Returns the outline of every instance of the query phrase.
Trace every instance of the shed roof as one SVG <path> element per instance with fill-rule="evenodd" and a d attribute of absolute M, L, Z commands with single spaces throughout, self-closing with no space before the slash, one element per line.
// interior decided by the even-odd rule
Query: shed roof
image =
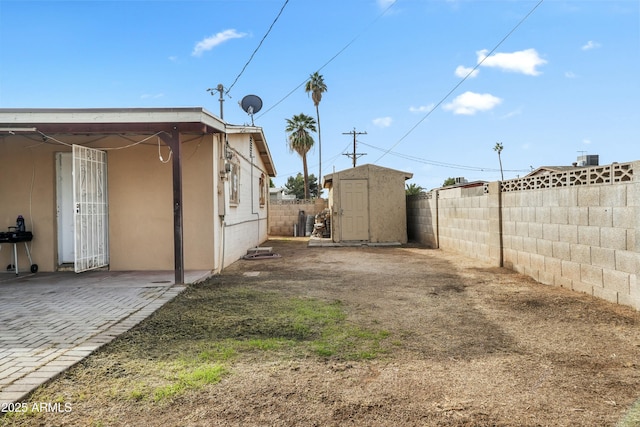
<path fill-rule="evenodd" d="M 365 164 L 359 166 L 330 174 L 324 176 L 323 183 L 323 188 L 331 188 L 333 181 L 335 175 L 339 176 L 341 173 L 351 171 L 357 170 L 363 171 L 367 170 L 367 173 L 375 172 L 380 173 L 388 173 L 399 174 L 403 175 L 405 180 L 407 180 L 413 177 L 412 173 L 397 170 L 393 169 L 370 164 Z"/>

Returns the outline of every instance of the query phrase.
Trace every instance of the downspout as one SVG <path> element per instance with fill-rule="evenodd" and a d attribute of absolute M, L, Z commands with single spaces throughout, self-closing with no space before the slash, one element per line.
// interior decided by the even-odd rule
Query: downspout
<path fill-rule="evenodd" d="M 219 133 L 219 153 L 221 153 L 221 157 L 219 160 L 219 175 L 220 185 L 218 189 L 218 214 L 221 221 L 221 232 L 220 247 L 219 254 L 220 252 L 219 269 L 220 273 L 223 271 L 224 267 L 226 239 L 226 223 L 225 219 L 226 209 L 226 200 L 224 187 L 225 185 L 226 171 L 225 167 L 226 159 L 226 149 L 225 145 L 226 139 L 226 134 Z M 224 140 L 222 139 L 224 134 Z"/>
<path fill-rule="evenodd" d="M 434 190 L 435 204 L 435 248 L 438 249 L 441 247 L 439 245 L 440 241 L 439 220 L 439 192 L 438 190 Z"/>
<path fill-rule="evenodd" d="M 225 245 L 226 229 L 226 223 L 224 219 L 224 217 L 222 217 L 223 219 L 221 225 L 222 232 L 221 243 L 221 256 L 220 269 L 220 273 L 222 273 L 224 266 Z"/>
<path fill-rule="evenodd" d="M 250 152 L 251 174 L 250 182 L 251 190 L 251 209 L 252 215 L 257 215 L 257 232 L 256 249 L 260 244 L 260 217 L 259 212 L 254 212 L 255 208 L 254 203 L 254 177 L 253 173 L 254 167 L 253 144 L 253 138 L 250 134 L 249 140 L 250 144 Z"/>

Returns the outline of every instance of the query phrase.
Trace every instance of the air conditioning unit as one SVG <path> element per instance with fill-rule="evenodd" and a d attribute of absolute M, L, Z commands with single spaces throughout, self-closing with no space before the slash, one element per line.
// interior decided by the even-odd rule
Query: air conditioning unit
<path fill-rule="evenodd" d="M 468 183 L 467 179 L 463 177 L 455 177 L 454 180 L 455 184 L 464 184 Z"/>
<path fill-rule="evenodd" d="M 581 167 L 594 166 L 598 166 L 599 164 L 599 155 L 582 155 L 577 157 L 577 165 Z"/>

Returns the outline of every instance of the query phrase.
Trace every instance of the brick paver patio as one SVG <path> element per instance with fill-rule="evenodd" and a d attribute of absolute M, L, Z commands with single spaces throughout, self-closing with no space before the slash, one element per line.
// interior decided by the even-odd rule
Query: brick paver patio
<path fill-rule="evenodd" d="M 99 272 L 77 273 L 41 273 L 17 277 L 8 273 L 0 275 L 0 403 L 18 402 L 34 389 L 64 371 L 119 335 L 133 327 L 182 291 L 186 287 L 173 285 L 173 272 Z M 189 272 L 185 274 L 185 283 L 195 282 L 207 276 L 207 272 Z"/>

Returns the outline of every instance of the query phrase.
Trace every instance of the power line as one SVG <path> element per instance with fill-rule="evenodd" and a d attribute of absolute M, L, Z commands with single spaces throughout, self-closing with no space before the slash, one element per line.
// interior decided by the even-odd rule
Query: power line
<path fill-rule="evenodd" d="M 332 162 L 341 156 L 344 151 L 348 149 L 351 144 L 352 143 L 348 143 L 342 150 L 333 156 L 328 159 L 328 163 Z M 279 174 L 280 175 L 285 176 L 292 175 L 296 173 L 298 173 L 298 171 L 294 171 L 296 172 L 291 172 Z M 316 166 L 315 164 L 310 164 L 308 165 L 311 169 L 312 168 Z M 324 168 L 324 170 L 330 169 L 330 166 Z"/>
<path fill-rule="evenodd" d="M 398 2 L 395 0 L 386 8 L 366 27 L 351 40 L 341 49 L 333 56 L 320 67 L 315 71 L 319 72 L 339 56 L 357 40 L 367 31 Z M 260 118 L 269 112 L 285 100 L 301 87 L 307 83 L 308 79 L 307 77 L 306 79 L 288 93 L 282 98 L 274 104 L 268 109 L 262 112 L 256 119 Z"/>
<path fill-rule="evenodd" d="M 504 41 L 511 36 L 522 23 L 542 4 L 544 0 L 540 0 L 493 48 L 490 52 L 471 69 L 466 76 L 451 89 L 446 95 L 411 128 L 393 145 L 377 159 L 372 163 L 376 164 L 381 159 L 388 154 L 408 136 L 442 104 L 443 104 L 448 97 L 455 91 L 501 46 Z"/>
<path fill-rule="evenodd" d="M 227 89 L 226 94 L 228 95 L 231 90 L 241 76 L 244 72 L 247 67 L 254 57 L 257 52 L 260 48 L 266 38 L 269 34 L 283 12 L 289 1 L 290 0 L 285 0 L 285 1 L 278 14 L 274 20 L 256 48 L 238 75 L 233 82 Z"/>
<path fill-rule="evenodd" d="M 425 159 L 401 153 L 394 152 L 359 141 L 362 144 L 366 146 L 395 156 L 407 160 L 429 165 L 447 168 L 473 171 L 488 172 L 499 172 L 500 169 L 484 167 L 462 165 Z M 507 170 L 503 169 L 504 172 L 531 172 L 527 169 L 517 170 Z"/>

